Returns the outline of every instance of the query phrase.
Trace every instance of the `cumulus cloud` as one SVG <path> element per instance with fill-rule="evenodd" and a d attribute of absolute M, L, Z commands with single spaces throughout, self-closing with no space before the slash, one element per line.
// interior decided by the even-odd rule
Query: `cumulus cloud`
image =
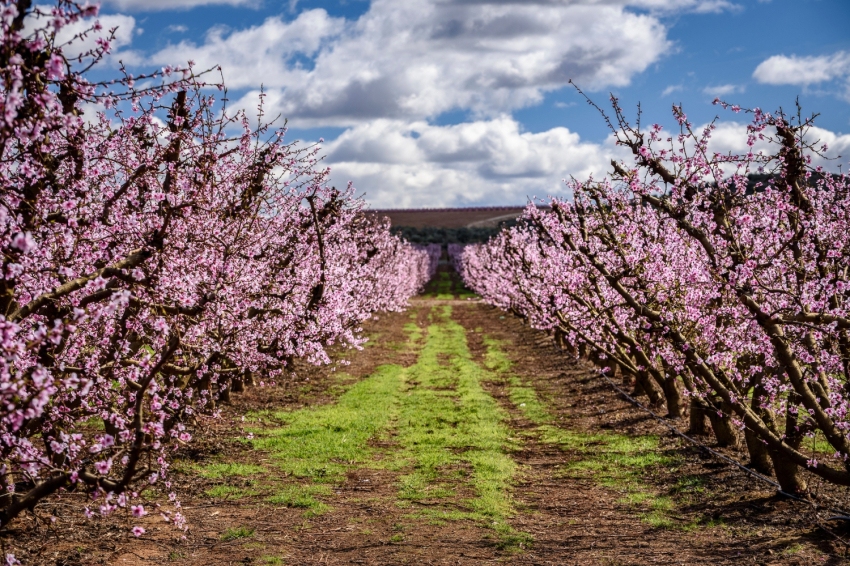
<path fill-rule="evenodd" d="M 741 6 L 730 0 L 523 0 L 446 0 L 450 2 L 466 4 L 521 4 L 544 5 L 597 5 L 624 6 L 658 12 L 681 12 L 714 13 L 731 10 L 739 10 Z"/>
<path fill-rule="evenodd" d="M 778 85 L 794 85 L 805 86 L 850 76 L 850 53 L 840 51 L 831 55 L 812 56 L 780 55 L 773 56 L 760 63 L 754 71 L 753 76 L 759 83 Z"/>
<path fill-rule="evenodd" d="M 718 13 L 726 11 L 736 11 L 741 9 L 740 5 L 728 0 L 621 0 L 622 4 L 662 11 L 691 11 L 697 13 Z"/>
<path fill-rule="evenodd" d="M 662 92 L 661 96 L 666 97 L 670 95 L 675 92 L 683 91 L 683 85 L 679 84 L 680 85 L 670 85 L 665 88 Z"/>
<path fill-rule="evenodd" d="M 145 0 L 141 1 L 137 0 L 104 0 L 103 4 L 113 7 L 120 10 L 135 11 L 149 11 L 189 9 L 200 6 L 215 5 L 227 5 L 236 6 L 257 7 L 261 4 L 261 0 Z"/>
<path fill-rule="evenodd" d="M 720 85 L 708 86 L 703 89 L 703 93 L 713 97 L 724 97 L 731 94 L 740 93 L 744 91 L 743 85 L 727 84 Z"/>
<path fill-rule="evenodd" d="M 332 168 L 332 178 L 339 184 L 352 180 L 373 207 L 465 206 L 485 204 L 523 204 L 531 197 L 544 198 L 549 195 L 565 195 L 564 179 L 570 176 L 585 178 L 591 175 L 602 177 L 610 168 L 610 158 L 623 152 L 612 145 L 583 142 L 576 133 L 561 127 L 538 133 L 523 132 L 519 123 L 507 115 L 494 118 L 446 126 L 436 126 L 423 121 L 411 123 L 395 120 L 377 120 L 349 129 L 325 147 L 327 154 L 325 162 Z"/>
<path fill-rule="evenodd" d="M 82 20 L 66 25 L 60 29 L 55 38 L 56 45 L 63 46 L 63 53 L 69 57 L 75 57 L 96 47 L 98 38 L 108 38 L 111 30 L 115 30 L 111 45 L 113 52 L 120 48 L 131 44 L 134 35 L 141 32 L 136 27 L 136 21 L 132 16 L 117 14 L 111 14 Z M 23 33 L 27 34 L 37 27 L 43 27 L 43 23 L 37 21 L 37 16 L 31 14 L 25 22 Z M 102 29 L 98 31 L 91 30 L 96 21 L 100 21 Z M 50 14 L 50 7 L 41 6 L 43 12 Z M 74 37 L 85 33 L 85 37 L 76 38 Z"/>
<path fill-rule="evenodd" d="M 325 146 L 325 163 L 331 167 L 331 179 L 339 186 L 351 180 L 373 208 L 457 207 L 461 206 L 523 204 L 531 197 L 544 198 L 550 195 L 570 197 L 562 180 L 571 176 L 584 181 L 591 176 L 599 180 L 611 171 L 610 159 L 616 159 L 631 163 L 631 154 L 608 139 L 603 143 L 586 142 L 569 129 L 560 127 L 537 133 L 524 132 L 518 122 L 507 115 L 495 118 L 445 126 L 436 126 L 423 121 L 410 123 L 397 120 L 377 120 L 351 128 Z M 850 136 L 814 126 L 807 134 L 808 142 L 829 145 L 826 159 L 814 156 L 813 163 L 835 172 L 850 159 Z M 708 152 L 744 154 L 749 150 L 746 124 L 731 121 L 718 123 L 708 146 Z M 765 141 L 757 141 L 754 151 L 776 152 L 777 147 Z"/>
<path fill-rule="evenodd" d="M 697 6 L 700 2 L 647 0 L 627 2 L 559 1 L 522 2 L 451 0 L 374 0 L 368 11 L 355 22 L 332 18 L 323 10 L 303 11 L 293 22 L 269 17 L 263 24 L 238 31 L 215 29 L 198 45 L 186 41 L 167 47 L 149 58 L 155 64 L 179 63 L 191 57 L 203 67 L 221 63 L 230 88 L 256 88 L 263 83 L 276 110 L 298 120 L 299 125 L 352 125 L 376 118 L 429 118 L 454 109 L 468 109 L 482 119 L 540 102 L 545 92 L 564 87 L 570 78 L 589 90 L 628 85 L 632 77 L 663 56 L 671 46 L 664 26 L 654 14 L 627 12 L 626 4 Z M 254 89 L 239 104 L 253 108 L 259 93 Z"/>
<path fill-rule="evenodd" d="M 295 18 L 273 17 L 245 29 L 212 28 L 201 41 L 179 41 L 151 55 L 126 52 L 126 58 L 148 65 L 180 64 L 192 58 L 200 69 L 221 65 L 228 86 L 242 96 L 230 106 L 253 109 L 259 101 L 259 86 L 264 84 L 266 115 L 282 113 L 293 127 L 340 126 L 348 128 L 325 147 L 336 185 L 352 180 L 374 207 L 457 206 L 484 204 L 521 204 L 532 196 L 565 195 L 564 177 L 602 177 L 610 168 L 610 158 L 624 154 L 610 142 L 590 143 L 565 127 L 526 133 L 510 112 L 539 103 L 546 93 L 563 88 L 571 78 L 588 91 L 623 86 L 672 50 L 662 18 L 674 12 L 716 12 L 737 7 L 727 0 L 373 0 L 366 13 L 355 20 L 335 19 L 322 9 L 302 10 Z M 452 109 L 470 111 L 470 122 L 437 126 L 431 120 Z M 190 7 L 204 0 L 175 2 L 176 7 Z M 165 8 L 165 1 L 151 4 Z"/>
<path fill-rule="evenodd" d="M 228 87 L 236 89 L 266 85 L 274 87 L 283 85 L 304 73 L 305 58 L 314 57 L 326 41 L 340 34 L 344 26 L 344 19 L 332 18 L 322 9 L 303 11 L 296 19 L 287 22 L 280 17 L 270 17 L 259 25 L 240 30 L 232 30 L 224 26 L 213 27 L 206 34 L 204 44 L 197 45 L 187 40 L 167 47 L 150 57 L 150 61 L 159 64 L 180 64 L 192 59 L 202 68 L 209 68 L 220 64 L 224 69 Z"/>
<path fill-rule="evenodd" d="M 814 166 L 821 166 L 830 171 L 838 171 L 840 167 L 846 170 L 850 153 L 850 134 L 841 134 L 819 127 L 812 127 L 805 133 L 805 141 L 817 147 L 826 144 L 828 149 L 824 157 L 813 155 L 812 162 Z M 713 133 L 709 145 L 709 152 L 741 154 L 748 153 L 746 124 L 734 122 L 720 122 Z M 762 151 L 768 154 L 776 153 L 779 147 L 765 140 L 758 140 L 753 147 L 754 152 Z"/>

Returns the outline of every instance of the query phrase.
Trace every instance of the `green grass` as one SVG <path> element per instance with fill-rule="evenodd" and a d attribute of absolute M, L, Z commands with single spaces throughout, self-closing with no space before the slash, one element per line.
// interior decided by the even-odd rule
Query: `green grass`
<path fill-rule="evenodd" d="M 274 495 L 267 498 L 267 501 L 276 505 L 281 505 L 292 508 L 299 508 L 307 510 L 309 514 L 314 516 L 325 512 L 331 508 L 324 503 L 316 499 L 315 496 L 320 495 L 327 496 L 331 494 L 331 488 L 326 485 L 293 485 L 287 486 Z"/>
<path fill-rule="evenodd" d="M 252 441 L 253 448 L 267 452 L 279 472 L 320 483 L 336 483 L 342 481 L 345 471 L 363 465 L 372 459 L 374 453 L 368 444 L 369 440 L 390 423 L 396 413 L 403 377 L 404 369 L 396 365 L 386 365 L 378 368 L 373 375 L 351 386 L 334 404 L 290 412 L 275 412 L 270 416 L 283 425 L 278 428 L 256 430 L 257 437 Z"/>
<path fill-rule="evenodd" d="M 260 563 L 265 564 L 271 566 L 278 566 L 284 564 L 284 560 L 277 556 L 269 555 L 265 555 L 260 558 Z"/>
<path fill-rule="evenodd" d="M 675 506 L 670 498 L 658 494 L 655 489 L 643 480 L 648 469 L 678 465 L 678 459 L 660 452 L 657 437 L 651 435 L 634 437 L 612 433 L 586 434 L 565 431 L 546 425 L 542 434 L 543 441 L 557 444 L 566 451 L 574 453 L 578 458 L 565 467 L 564 476 L 591 478 L 598 484 L 624 494 L 617 502 L 648 511 L 640 514 L 643 521 L 655 528 L 671 528 L 676 526 L 670 515 Z"/>
<path fill-rule="evenodd" d="M 506 423 L 507 414 L 483 388 L 481 382 L 492 378 L 491 372 L 475 363 L 468 349 L 464 328 L 451 319 L 451 306 L 432 310 L 432 323 L 427 328 L 424 344 L 416 363 L 406 370 L 407 386 L 400 400 L 395 439 L 401 449 L 394 452 L 384 465 L 403 472 L 399 480 L 399 496 L 401 500 L 426 501 L 438 504 L 442 500 L 457 499 L 459 488 L 466 486 L 473 494 L 461 502 L 465 510 L 447 509 L 439 505 L 419 511 L 410 516 L 434 521 L 471 520 L 479 522 L 495 530 L 501 541 L 510 536 L 528 542 L 528 536 L 515 532 L 506 521 L 515 512 L 510 493 L 513 479 L 517 471 L 516 464 L 507 452 L 515 445 L 510 441 L 511 431 Z"/>
<path fill-rule="evenodd" d="M 233 498 L 264 494 L 268 503 L 304 510 L 307 518 L 329 511 L 329 505 L 321 500 L 332 495 L 330 484 L 342 483 L 349 469 L 374 465 L 378 453 L 369 445 L 372 439 L 386 437 L 388 430 L 397 417 L 405 370 L 397 365 L 379 366 L 372 375 L 356 383 L 336 386 L 339 394 L 336 403 L 292 411 L 261 411 L 247 415 L 250 426 L 245 428 L 256 436 L 253 440 L 244 440 L 255 450 L 263 452 L 270 462 L 265 466 L 242 464 L 213 464 L 194 468 L 203 477 L 215 479 L 265 474 L 263 478 L 252 481 L 257 489 L 243 489 L 226 485 L 217 486 L 207 491 L 208 496 Z M 423 334 L 417 325 L 409 324 L 408 341 L 411 346 Z M 273 481 L 282 476 L 298 479 L 298 484 Z M 352 380 L 348 374 L 342 374 L 339 379 Z"/>
<path fill-rule="evenodd" d="M 442 300 L 476 298 L 477 295 L 464 286 L 462 280 L 457 274 L 446 271 L 441 271 L 436 274 L 434 279 L 429 282 L 424 293 L 426 297 Z"/>
<path fill-rule="evenodd" d="M 483 342 L 486 348 L 484 365 L 493 372 L 497 380 L 507 385 L 509 399 L 514 406 L 531 422 L 539 425 L 551 422 L 553 418 L 546 408 L 544 403 L 540 401 L 534 388 L 526 384 L 518 377 L 509 373 L 512 365 L 502 348 L 508 343 L 484 335 Z"/>
<path fill-rule="evenodd" d="M 685 475 L 679 477 L 675 485 L 671 491 L 676 494 L 687 493 L 701 493 L 705 491 L 705 478 L 701 476 L 689 475 Z"/>
<path fill-rule="evenodd" d="M 415 323 L 406 323 L 403 328 L 408 335 L 408 340 L 413 343 L 417 343 L 421 340 L 422 336 L 422 329 Z"/>
<path fill-rule="evenodd" d="M 237 540 L 235 539 L 247 538 L 252 537 L 256 529 L 247 527 L 237 527 L 235 528 L 230 528 L 226 529 L 224 533 L 221 533 L 220 540 L 224 541 Z"/>
<path fill-rule="evenodd" d="M 670 498 L 659 495 L 643 481 L 644 474 L 649 468 L 676 466 L 677 459 L 660 452 L 658 438 L 652 435 L 632 436 L 609 433 L 590 433 L 571 431 L 555 426 L 553 417 L 539 398 L 534 388 L 524 384 L 520 378 L 510 373 L 512 365 L 503 348 L 507 343 L 485 336 L 483 342 L 486 348 L 484 365 L 496 374 L 496 379 L 506 385 L 511 402 L 528 420 L 537 425 L 537 435 L 540 442 L 556 444 L 565 451 L 574 453 L 578 458 L 565 467 L 565 476 L 591 477 L 599 484 L 622 493 L 620 503 L 649 510 L 641 514 L 643 521 L 656 528 L 671 528 L 674 524 L 669 515 L 675 506 Z"/>
<path fill-rule="evenodd" d="M 246 489 L 225 485 L 220 485 L 207 490 L 203 493 L 210 497 L 222 499 L 239 499 L 256 495 L 260 492 L 252 489 Z"/>
<path fill-rule="evenodd" d="M 441 300 L 454 298 L 454 294 L 452 291 L 453 283 L 449 272 L 438 272 L 435 278 L 430 285 L 431 289 L 430 290 L 433 297 Z"/>

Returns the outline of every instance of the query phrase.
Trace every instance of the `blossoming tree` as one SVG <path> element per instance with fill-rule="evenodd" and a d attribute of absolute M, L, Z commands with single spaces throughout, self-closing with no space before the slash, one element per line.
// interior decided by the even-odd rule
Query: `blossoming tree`
<path fill-rule="evenodd" d="M 232 113 L 215 96 L 218 89 L 190 66 L 104 82 L 88 81 L 89 72 L 109 51 L 109 36 L 91 41 L 98 24 L 60 44 L 61 30 L 96 15 L 96 9 L 65 0 L 51 8 L 33 7 L 28 0 L 2 2 L 0 165 L 0 467 L 0 527 L 59 489 L 83 489 L 101 497 L 101 513 L 129 505 L 136 516 L 145 515 L 143 504 L 133 501 L 144 486 L 166 480 L 171 452 L 191 438 L 185 424 L 196 412 L 208 410 L 261 375 L 266 381 L 278 379 L 296 357 L 316 363 L 328 362 L 328 344 L 360 345 L 359 325 L 376 310 L 399 310 L 427 281 L 430 266 L 428 254 L 391 235 L 387 224 L 368 218 L 350 187 L 343 192 L 327 186 L 328 170 L 321 168 L 317 148 L 284 143 L 284 131 L 262 123 L 252 127 L 244 111 Z M 177 512 L 166 518 L 181 526 L 184 518 Z M 99 110 L 95 119 L 84 120 L 84 110 Z"/>
<path fill-rule="evenodd" d="M 844 175 L 828 174 L 812 163 L 828 149 L 809 138 L 813 120 L 753 110 L 746 137 L 749 147 L 765 141 L 775 150 L 722 155 L 708 150 L 715 123 L 695 131 L 680 107 L 673 110 L 681 131 L 667 136 L 657 124 L 646 131 L 629 123 L 614 98 L 615 119 L 609 122 L 618 143 L 632 151 L 634 162 L 614 162 L 611 179 L 569 182 L 573 200 L 552 199 L 548 211 L 530 205 L 520 225 L 483 245 L 466 247 L 459 261 L 466 283 L 491 303 L 522 315 L 538 328 L 552 331 L 562 345 L 590 357 L 604 372 L 623 371 L 655 405 L 665 401 L 669 418 L 678 418 L 685 411 L 684 397 L 690 398 L 691 431 L 703 433 L 707 416 L 720 444 L 738 444 L 741 430 L 754 467 L 764 473 L 774 472 L 783 489 L 794 493 L 807 489 L 801 467 L 831 482 L 850 486 L 850 415 L 850 336 L 850 282 L 850 180 Z M 828 462 L 804 448 L 803 439 L 816 437 L 826 441 L 834 450 Z"/>

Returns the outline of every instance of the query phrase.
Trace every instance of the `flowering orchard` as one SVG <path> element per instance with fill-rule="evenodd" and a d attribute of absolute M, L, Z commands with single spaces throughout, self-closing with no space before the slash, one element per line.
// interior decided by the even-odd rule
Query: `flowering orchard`
<path fill-rule="evenodd" d="M 433 244 L 421 245 L 417 245 L 413 247 L 422 250 L 427 254 L 429 261 L 429 265 L 428 280 L 432 279 L 435 276 L 442 253 L 442 246 L 439 244 Z"/>
<path fill-rule="evenodd" d="M 609 376 L 619 372 L 657 406 L 665 405 L 670 419 L 689 415 L 692 433 L 714 433 L 720 445 L 744 444 L 757 471 L 774 474 L 784 490 L 797 493 L 807 489 L 803 468 L 835 484 L 850 485 L 850 242 L 850 178 L 826 173 L 811 163 L 827 149 L 808 140 L 811 120 L 754 110 L 748 130 L 748 146 L 766 142 L 771 150 L 740 155 L 708 153 L 714 123 L 695 131 L 680 107 L 673 108 L 681 130 L 671 135 L 655 124 L 647 131 L 629 123 L 614 98 L 615 119 L 609 121 L 618 144 L 632 151 L 634 161 L 613 163 L 612 179 L 568 182 L 574 200 L 552 199 L 547 210 L 529 205 L 519 225 L 484 244 L 452 250 L 466 284 L 490 303 L 527 319 L 532 326 L 552 332 L 558 344 L 575 354 L 586 356 Z M 814 451 L 815 442 L 830 449 Z"/>
<path fill-rule="evenodd" d="M 0 527 L 57 490 L 86 491 L 102 515 L 124 506 L 140 517 L 147 513 L 139 498 L 146 486 L 156 484 L 168 492 L 169 454 L 191 439 L 184 423 L 252 382 L 277 380 L 295 358 L 326 364 L 328 345 L 359 346 L 359 325 L 375 311 L 400 309 L 425 283 L 431 268 L 428 254 L 389 234 L 388 225 L 362 213 L 362 203 L 348 190 L 330 189 L 315 147 L 300 148 L 283 142 L 284 131 L 260 123 L 253 128 L 244 112 L 231 113 L 214 95 L 223 87 L 207 83 L 191 68 L 167 68 L 138 78 L 126 73 L 110 82 L 90 82 L 86 77 L 109 50 L 109 39 L 90 40 L 98 25 L 59 44 L 62 29 L 95 15 L 97 9 L 62 0 L 54 7 L 32 6 L 29 0 L 2 2 L 0 162 L 0 248 L 3 253 L 0 280 Z M 179 503 L 163 518 L 181 526 Z M 82 119 L 85 108 L 102 110 L 92 121 Z M 68 45 L 84 53 L 70 58 Z"/>

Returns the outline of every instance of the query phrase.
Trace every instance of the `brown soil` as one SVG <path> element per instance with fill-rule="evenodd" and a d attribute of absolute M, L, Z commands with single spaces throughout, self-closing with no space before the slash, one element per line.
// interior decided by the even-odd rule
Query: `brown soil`
<path fill-rule="evenodd" d="M 463 520 L 439 524 L 410 517 L 411 509 L 398 506 L 396 472 L 354 468 L 327 499 L 333 510 L 308 518 L 301 509 L 272 506 L 260 498 L 212 499 L 203 493 L 216 483 L 189 473 L 174 474 L 190 527 L 183 540 L 154 513 L 141 522 L 148 532 L 139 540 L 127 535 L 133 521 L 125 516 L 81 522 L 82 496 L 72 494 L 38 506 L 33 514 L 18 520 L 2 538 L 5 551 L 17 554 L 24 564 L 78 565 L 99 564 L 423 564 L 468 565 L 488 563 L 535 564 L 843 564 L 846 549 L 835 537 L 818 526 L 808 506 L 775 497 L 772 489 L 686 445 L 653 420 L 621 398 L 594 375 L 592 368 L 558 353 L 546 337 L 525 327 L 522 322 L 476 301 L 417 299 L 412 311 L 382 315 L 365 327 L 373 345 L 346 355 L 352 364 L 339 369 L 356 380 L 367 376 L 383 363 L 412 364 L 417 356 L 398 346 L 407 340 L 403 327 L 416 312 L 418 325 L 425 326 L 431 307 L 452 303 L 454 319 L 465 327 L 472 355 L 482 358 L 484 335 L 508 342 L 513 374 L 530 384 L 549 405 L 558 427 L 579 432 L 615 431 L 632 435 L 654 434 L 662 437 L 662 449 L 678 456 L 682 462 L 675 470 L 653 469 L 642 480 L 659 495 L 667 495 L 681 475 L 700 476 L 705 491 L 675 497 L 674 528 L 654 528 L 644 520 L 646 506 L 624 503 L 617 488 L 603 487 L 591 477 L 578 477 L 565 473 L 565 466 L 582 456 L 536 440 L 535 426 L 518 413 L 508 399 L 505 384 L 487 384 L 488 390 L 510 414 L 510 426 L 524 442 L 512 455 L 522 469 L 512 492 L 518 510 L 510 522 L 514 529 L 533 535 L 533 544 L 524 548 L 502 548 L 492 530 L 479 523 Z M 241 416 L 248 411 L 266 408 L 291 409 L 333 402 L 341 380 L 328 368 L 303 368 L 292 381 L 272 387 L 255 387 L 235 396 L 217 420 L 208 420 L 194 431 L 196 441 L 180 457 L 185 461 L 204 463 L 213 457 L 247 464 L 263 458 L 234 440 L 243 436 Z M 254 528 L 252 536 L 226 541 L 221 536 L 228 528 Z M 846 539 L 850 531 L 835 522 L 825 523 L 834 534 Z M 457 485 L 458 502 L 470 494 L 466 485 Z M 830 496 L 847 500 L 846 492 L 832 488 Z M 423 501 L 411 505 L 426 508 L 431 502 Z M 295 479 L 282 477 L 274 481 L 293 483 Z"/>

